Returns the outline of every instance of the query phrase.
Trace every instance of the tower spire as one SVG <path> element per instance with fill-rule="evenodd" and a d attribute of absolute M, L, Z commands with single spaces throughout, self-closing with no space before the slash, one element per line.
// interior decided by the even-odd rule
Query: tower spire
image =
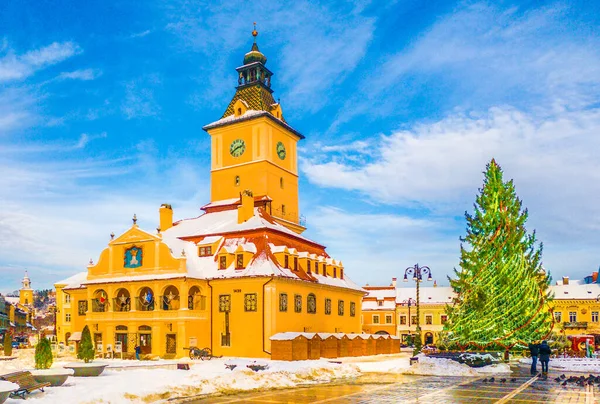
<path fill-rule="evenodd" d="M 256 43 L 256 38 L 258 35 L 258 31 L 256 29 L 256 22 L 253 23 L 254 27 L 252 33 L 253 38 L 254 36 L 254 43 Z"/>

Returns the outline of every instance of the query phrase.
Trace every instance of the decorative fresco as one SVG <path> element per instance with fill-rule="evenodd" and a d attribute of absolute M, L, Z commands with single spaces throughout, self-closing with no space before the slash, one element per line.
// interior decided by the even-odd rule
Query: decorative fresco
<path fill-rule="evenodd" d="M 142 265 L 143 253 L 142 248 L 134 246 L 126 250 L 124 256 L 124 268 L 137 268 Z"/>

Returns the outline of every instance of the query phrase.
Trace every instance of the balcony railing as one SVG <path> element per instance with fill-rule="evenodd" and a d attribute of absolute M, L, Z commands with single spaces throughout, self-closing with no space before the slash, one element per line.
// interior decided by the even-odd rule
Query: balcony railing
<path fill-rule="evenodd" d="M 588 327 L 588 322 L 565 322 L 564 324 L 564 328 L 567 329 L 573 329 L 578 328 L 587 329 Z"/>
<path fill-rule="evenodd" d="M 108 302 L 106 299 L 103 303 L 98 299 L 92 299 L 92 312 L 107 312 L 108 310 Z"/>
<path fill-rule="evenodd" d="M 202 296 L 198 297 L 189 296 L 188 299 L 188 309 L 191 310 L 206 310 L 206 296 Z"/>
<path fill-rule="evenodd" d="M 180 306 L 180 300 L 178 295 L 176 296 L 159 296 L 158 300 L 161 304 L 161 310 L 169 311 L 170 310 L 179 310 Z"/>
<path fill-rule="evenodd" d="M 130 311 L 131 307 L 131 301 L 129 297 L 128 297 L 124 299 L 119 297 L 113 299 L 113 311 L 118 312 L 126 312 Z"/>
<path fill-rule="evenodd" d="M 153 311 L 154 309 L 154 300 L 153 300 L 149 303 L 144 300 L 140 298 L 139 298 L 137 299 L 136 300 L 136 310 L 141 311 Z"/>

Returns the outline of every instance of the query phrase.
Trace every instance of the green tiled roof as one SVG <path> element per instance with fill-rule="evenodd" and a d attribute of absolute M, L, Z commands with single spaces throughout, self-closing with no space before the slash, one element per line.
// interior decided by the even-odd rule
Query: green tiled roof
<path fill-rule="evenodd" d="M 231 115 L 234 113 L 233 106 L 238 99 L 245 101 L 248 106 L 248 109 L 253 110 L 271 112 L 271 106 L 276 103 L 270 91 L 261 84 L 257 83 L 255 84 L 238 88 L 222 117 L 223 118 Z M 286 121 L 282 118 L 284 122 Z"/>

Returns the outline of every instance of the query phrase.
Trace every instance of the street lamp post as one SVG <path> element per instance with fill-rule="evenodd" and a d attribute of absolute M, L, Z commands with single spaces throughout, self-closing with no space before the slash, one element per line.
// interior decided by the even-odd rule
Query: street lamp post
<path fill-rule="evenodd" d="M 404 279 L 403 277 L 404 282 L 408 282 L 408 275 L 412 275 L 413 279 L 416 283 L 416 304 L 417 312 L 416 331 L 418 343 L 414 345 L 418 354 L 422 345 L 421 333 L 420 320 L 420 289 L 419 284 L 423 279 L 423 275 L 427 275 L 427 281 L 432 281 L 431 271 L 429 267 L 425 266 L 419 266 L 419 264 L 415 264 L 413 267 L 409 267 L 405 269 Z"/>
<path fill-rule="evenodd" d="M 416 303 L 416 301 L 412 298 L 409 297 L 408 299 L 403 301 L 402 303 L 408 307 L 408 329 L 409 337 L 411 334 L 411 329 L 410 331 L 411 323 L 411 305 Z"/>

